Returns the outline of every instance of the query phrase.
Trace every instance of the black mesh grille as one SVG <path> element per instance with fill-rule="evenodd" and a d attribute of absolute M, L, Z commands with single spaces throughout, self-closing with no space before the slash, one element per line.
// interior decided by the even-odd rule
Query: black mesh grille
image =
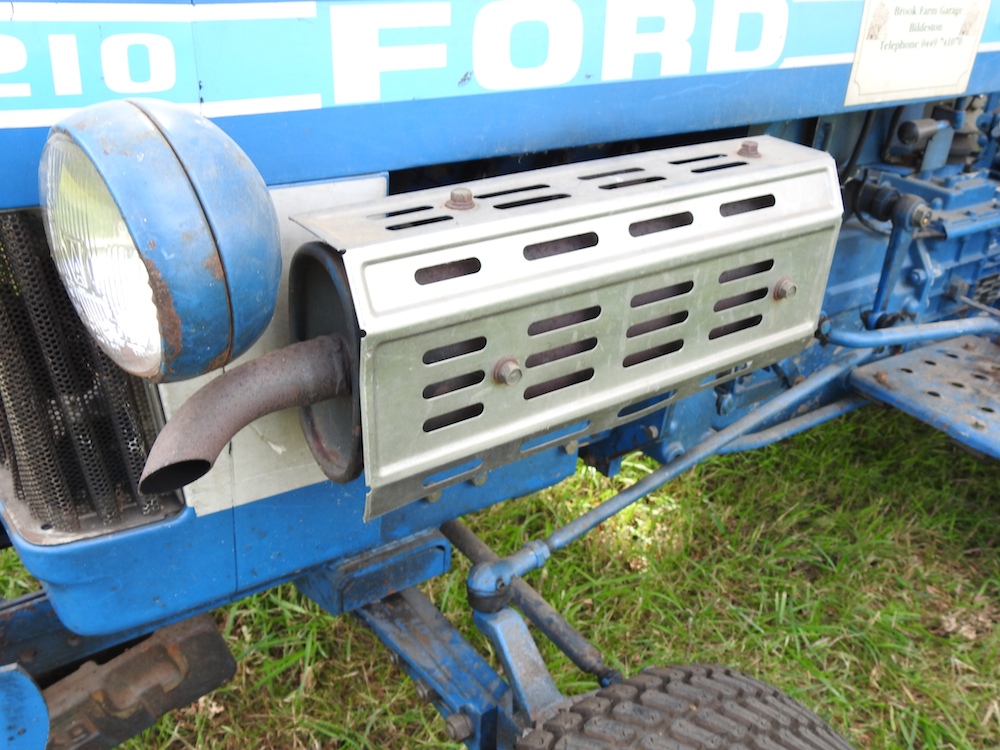
<path fill-rule="evenodd" d="M 136 488 L 152 432 L 152 422 L 142 383 L 123 372 L 94 346 L 72 307 L 48 253 L 40 218 L 29 212 L 0 214 L 0 457 L 13 475 L 17 495 L 38 521 L 60 531 L 78 530 L 81 516 L 95 515 L 105 524 L 115 524 L 128 506 L 137 505 L 145 514 L 159 510 L 158 499 L 139 495 Z"/>

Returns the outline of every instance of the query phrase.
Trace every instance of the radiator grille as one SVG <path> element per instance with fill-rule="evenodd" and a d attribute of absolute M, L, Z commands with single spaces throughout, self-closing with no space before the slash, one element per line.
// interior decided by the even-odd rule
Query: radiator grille
<path fill-rule="evenodd" d="M 105 527 L 118 524 L 130 509 L 146 515 L 161 511 L 160 498 L 141 495 L 135 490 L 154 427 L 143 383 L 123 372 L 93 345 L 66 296 L 48 252 L 40 217 L 30 212 L 0 214 L 0 460 L 13 479 L 15 498 L 7 498 L 9 511 L 14 504 L 22 504 L 41 531 L 76 532 L 87 522 Z"/>

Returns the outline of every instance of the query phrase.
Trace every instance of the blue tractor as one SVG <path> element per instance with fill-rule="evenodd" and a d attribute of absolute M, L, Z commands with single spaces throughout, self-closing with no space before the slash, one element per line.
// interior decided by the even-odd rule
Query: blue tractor
<path fill-rule="evenodd" d="M 660 748 L 849 748 L 823 721 L 776 689 L 725 666 L 653 666 L 627 677 L 522 579 L 615 514 L 713 454 L 764 446 L 876 400 L 930 423 L 979 456 L 999 458 L 1000 210 L 995 156 L 1000 137 L 1000 7 L 985 0 L 953 0 L 931 5 L 901 0 L 321 0 L 100 2 L 12 0 L 0 15 L 0 546 L 12 546 L 43 590 L 0 604 L 0 745 L 20 749 L 112 747 L 227 681 L 235 663 L 206 611 L 288 581 L 332 615 L 352 613 L 369 626 L 442 714 L 447 737 L 475 749 Z M 646 478 L 548 535 L 498 556 L 458 519 L 563 481 L 582 461 L 610 475 L 636 449 L 660 463 Z M 471 560 L 467 602 L 500 664 L 490 664 L 416 587 L 450 570 L 454 548 Z M 541 658 L 528 622 L 595 680 L 591 693 L 562 695 Z"/>

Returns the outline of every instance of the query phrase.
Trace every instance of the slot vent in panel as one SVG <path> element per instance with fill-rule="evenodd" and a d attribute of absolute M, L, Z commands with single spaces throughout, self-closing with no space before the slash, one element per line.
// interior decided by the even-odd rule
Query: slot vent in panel
<path fill-rule="evenodd" d="M 415 281 L 422 286 L 478 273 L 481 269 L 481 261 L 476 258 L 469 258 L 419 269 L 414 274 Z"/>
<path fill-rule="evenodd" d="M 474 372 L 468 373 L 443 380 L 429 385 L 424 388 L 422 394 L 424 399 L 430 399 L 470 387 L 481 383 L 485 378 L 485 374 L 482 370 Z"/>
<path fill-rule="evenodd" d="M 769 292 L 768 288 L 762 288 L 746 292 L 722 299 L 716 302 L 714 306 L 714 311 L 719 312 L 766 298 Z"/>
<path fill-rule="evenodd" d="M 485 200 L 513 194 L 548 188 L 549 184 L 537 184 L 532 185 L 476 195 L 475 198 Z"/>
<path fill-rule="evenodd" d="M 631 300 L 630 305 L 633 309 L 639 307 L 680 296 L 689 293 L 694 287 L 693 281 L 686 281 L 634 295 Z"/>
<path fill-rule="evenodd" d="M 635 352 L 626 356 L 623 361 L 623 366 L 626 368 L 649 361 L 680 351 L 683 347 L 683 340 L 676 340 L 667 343 Z"/>
<path fill-rule="evenodd" d="M 478 417 L 484 412 L 484 407 L 482 403 L 476 403 L 427 419 L 423 424 L 423 432 L 429 433 Z"/>
<path fill-rule="evenodd" d="M 524 399 L 529 400 L 565 389 L 578 384 L 588 381 L 593 378 L 595 372 L 593 368 L 588 368 L 545 381 L 528 387 L 524 392 Z"/>
<path fill-rule="evenodd" d="M 664 329 L 684 322 L 689 316 L 688 311 L 681 311 L 645 321 L 639 322 L 630 326 L 626 332 L 626 338 L 632 338 L 655 331 Z"/>
<path fill-rule="evenodd" d="M 599 240 L 598 235 L 593 232 L 589 232 L 526 246 L 523 251 L 524 258 L 530 261 L 546 258 L 596 246 Z"/>
<path fill-rule="evenodd" d="M 531 368 L 563 359 L 592 350 L 597 346 L 598 340 L 595 336 L 586 339 L 558 346 L 551 349 L 529 355 L 525 361 L 525 367 Z"/>
<path fill-rule="evenodd" d="M 386 229 L 390 231 L 398 231 L 452 220 L 452 216 L 435 216 L 387 226 Z"/>
<path fill-rule="evenodd" d="M 708 173 L 733 168 L 746 165 L 746 162 L 742 161 L 735 162 L 729 162 L 721 164 L 705 166 L 691 170 L 692 173 L 699 174 Z"/>
<path fill-rule="evenodd" d="M 428 205 L 424 205 L 422 206 L 418 206 L 395 210 L 384 213 L 369 215 L 369 219 L 378 220 L 415 213 L 427 210 L 431 210 L 432 206 Z"/>
<path fill-rule="evenodd" d="M 493 205 L 495 209 L 505 210 L 560 200 L 571 197 L 569 194 L 561 193 L 549 195 L 537 196 L 514 201 L 497 204 Z"/>
<path fill-rule="evenodd" d="M 624 418 L 643 411 L 655 409 L 657 407 L 666 403 L 676 395 L 677 390 L 670 390 L 662 394 L 633 403 L 621 409 L 618 413 L 618 418 Z"/>
<path fill-rule="evenodd" d="M 644 171 L 642 168 L 636 167 L 630 167 L 615 170 L 586 175 L 578 176 L 578 180 L 586 181 L 605 178 L 619 175 L 636 173 Z"/>
<path fill-rule="evenodd" d="M 434 348 L 426 351 L 423 355 L 422 360 L 424 364 L 428 365 L 452 359 L 482 350 L 486 347 L 487 341 L 486 337 L 480 336 Z"/>
<path fill-rule="evenodd" d="M 527 332 L 529 336 L 534 336 L 569 327 L 598 318 L 601 313 L 601 306 L 594 306 L 532 322 L 528 327 Z"/>
<path fill-rule="evenodd" d="M 689 225 L 693 223 L 693 215 L 689 212 L 682 212 L 661 217 L 632 223 L 629 227 L 629 232 L 632 237 L 639 237 L 678 228 Z"/>
<path fill-rule="evenodd" d="M 613 190 L 662 181 L 667 179 L 661 176 L 654 175 L 646 177 L 638 178 L 617 182 L 604 184 L 597 186 L 602 190 Z"/>
<path fill-rule="evenodd" d="M 687 158 L 685 159 L 675 160 L 668 162 L 672 165 L 682 165 L 715 159 L 723 157 L 723 154 L 713 154 Z"/>
<path fill-rule="evenodd" d="M 762 322 L 763 316 L 759 314 L 747 318 L 729 323 L 713 328 L 709 334 L 709 340 L 713 340 L 758 326 Z"/>
<path fill-rule="evenodd" d="M 744 265 L 733 269 L 727 270 L 720 274 L 718 283 L 722 284 L 748 277 L 769 271 L 774 267 L 774 259 L 768 259 L 761 261 Z"/>
<path fill-rule="evenodd" d="M 756 211 L 768 208 L 775 206 L 776 202 L 774 195 L 769 194 L 721 204 L 719 210 L 721 216 L 728 217 Z"/>

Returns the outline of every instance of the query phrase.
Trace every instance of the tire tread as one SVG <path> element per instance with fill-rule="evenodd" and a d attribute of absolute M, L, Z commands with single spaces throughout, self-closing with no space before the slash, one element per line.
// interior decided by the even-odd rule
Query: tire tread
<path fill-rule="evenodd" d="M 850 746 L 816 715 L 775 688 L 735 670 L 714 664 L 649 668 L 622 682 L 581 697 L 569 708 L 528 733 L 517 742 L 517 750 L 826 750 L 852 750 Z"/>

